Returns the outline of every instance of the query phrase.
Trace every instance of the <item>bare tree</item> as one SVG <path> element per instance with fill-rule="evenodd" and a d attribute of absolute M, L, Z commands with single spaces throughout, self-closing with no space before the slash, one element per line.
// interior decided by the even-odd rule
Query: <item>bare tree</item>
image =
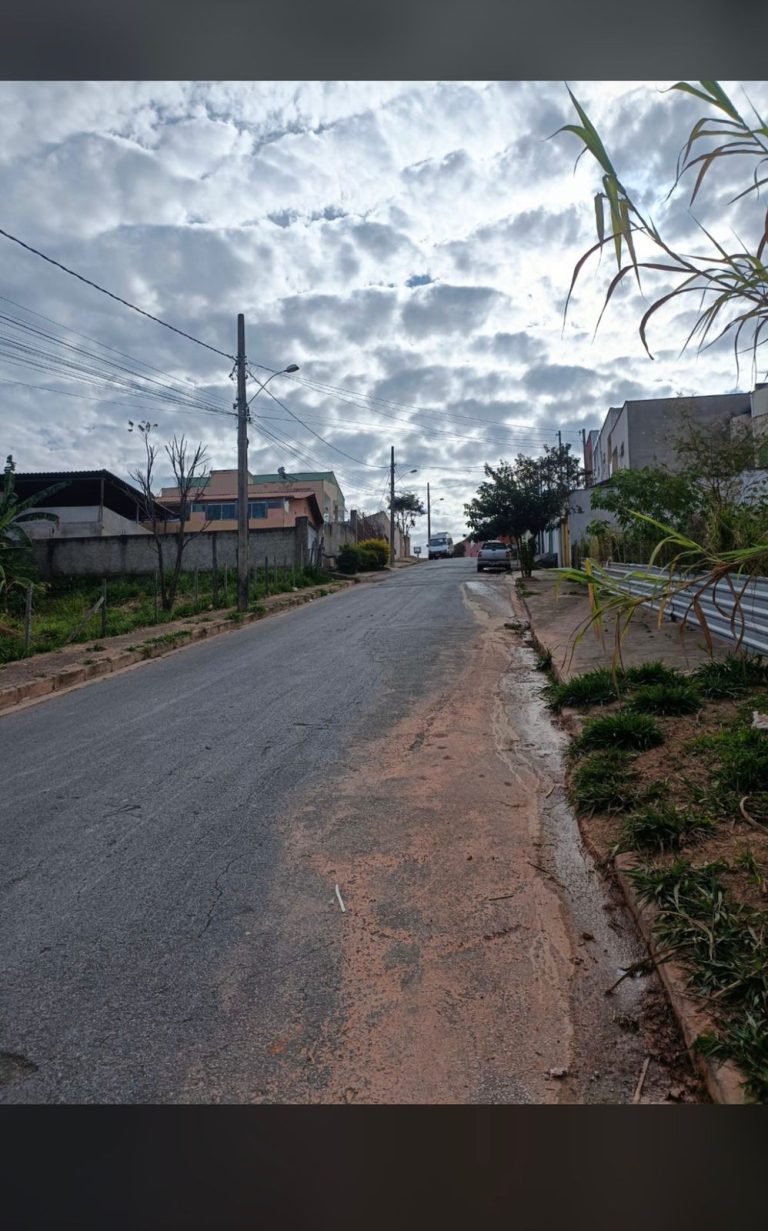
<path fill-rule="evenodd" d="M 209 459 L 205 446 L 200 442 L 193 448 L 184 435 L 165 444 L 164 448 L 170 462 L 178 491 L 179 515 L 173 521 L 159 512 L 152 490 L 159 447 L 151 441 L 151 432 L 158 426 L 147 421 L 129 422 L 129 431 L 139 431 L 144 443 L 146 459 L 144 469 L 138 468 L 130 474 L 141 491 L 144 520 L 153 536 L 158 562 L 158 577 L 162 609 L 171 612 L 175 601 L 183 563 L 184 552 L 189 542 L 205 530 L 208 524 L 207 519 L 201 528 L 188 530 L 192 499 L 207 478 Z M 174 547 L 171 566 L 167 566 L 163 544 L 172 538 Z"/>

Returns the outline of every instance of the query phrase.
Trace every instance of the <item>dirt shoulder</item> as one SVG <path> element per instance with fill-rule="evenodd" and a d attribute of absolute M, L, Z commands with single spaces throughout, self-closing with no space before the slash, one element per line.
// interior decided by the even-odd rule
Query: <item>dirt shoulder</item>
<path fill-rule="evenodd" d="M 540 571 L 533 578 L 521 580 L 518 590 L 530 620 L 532 633 L 541 653 L 551 656 L 552 667 L 559 679 L 567 679 L 595 668 L 610 666 L 616 649 L 616 621 L 612 618 L 607 619 L 601 631 L 587 627 L 590 615 L 589 604 L 583 587 L 562 580 L 558 586 L 558 576 Z M 638 611 L 621 639 L 621 660 L 626 667 L 649 661 L 658 661 L 681 670 L 693 669 L 711 658 L 704 638 L 693 629 L 669 621 L 659 625 L 657 613 L 651 611 Z M 726 642 L 713 638 L 715 658 L 724 658 L 732 647 Z M 577 643 L 574 638 L 586 627 L 584 635 Z"/>
<path fill-rule="evenodd" d="M 536 579 L 523 595 L 533 638 L 545 660 L 551 651 L 550 676 L 566 685 L 551 696 L 561 706 L 561 720 L 572 737 L 567 786 L 585 843 L 619 886 L 655 961 L 686 1044 L 715 1102 L 738 1103 L 759 1099 L 768 1085 L 766 1065 L 766 996 L 764 935 L 768 926 L 768 737 L 752 716 L 768 714 L 768 671 L 753 660 L 740 660 L 721 641 L 711 657 L 700 639 L 688 634 L 682 642 L 675 626 L 659 626 L 654 612 L 635 618 L 621 650 L 625 674 L 618 682 L 620 697 L 610 698 L 611 641 L 605 646 L 589 632 L 570 657 L 568 643 L 586 616 L 587 602 L 580 592 L 554 594 L 554 579 Z M 638 689 L 656 733 L 650 746 L 590 745 L 599 727 L 601 738 L 620 739 L 618 723 L 638 712 Z M 645 673 L 656 671 L 656 683 L 631 674 L 645 664 Z M 589 688 L 602 688 L 604 696 L 589 701 Z"/>

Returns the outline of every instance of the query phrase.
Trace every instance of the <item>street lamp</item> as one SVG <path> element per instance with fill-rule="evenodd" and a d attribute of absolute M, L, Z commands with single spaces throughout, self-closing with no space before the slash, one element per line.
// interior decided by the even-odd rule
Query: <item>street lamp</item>
<path fill-rule="evenodd" d="M 248 476 L 247 453 L 248 447 L 247 428 L 250 402 L 278 375 L 290 374 L 299 370 L 298 365 L 292 364 L 278 372 L 273 372 L 264 383 L 249 373 L 260 387 L 249 402 L 246 398 L 245 324 L 243 314 L 238 314 L 238 347 L 235 368 L 237 376 L 238 464 L 237 497 L 238 501 L 238 548 L 237 552 L 238 570 L 237 607 L 240 612 L 247 612 L 249 597 L 248 531 Z"/>

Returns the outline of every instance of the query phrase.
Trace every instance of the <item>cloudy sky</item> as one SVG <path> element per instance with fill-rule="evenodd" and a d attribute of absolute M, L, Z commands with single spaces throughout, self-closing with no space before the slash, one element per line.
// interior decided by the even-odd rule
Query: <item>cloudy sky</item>
<path fill-rule="evenodd" d="M 236 314 L 246 313 L 246 351 L 256 377 L 297 362 L 299 373 L 277 379 L 252 404 L 250 470 L 334 470 L 350 506 L 373 510 L 383 505 L 391 444 L 395 446 L 399 487 L 433 494 L 433 528 L 464 535 L 463 507 L 482 479 L 483 464 L 563 440 L 580 449 L 580 429 L 599 426 L 608 408 L 630 398 L 728 392 L 752 386 L 748 362 L 738 378 L 728 347 L 680 356 L 687 319 L 674 307 L 650 334 L 655 361 L 647 359 L 635 330 L 645 302 L 631 287 L 617 297 L 596 338 L 593 334 L 610 265 L 607 255 L 581 282 L 563 334 L 562 311 L 574 263 L 594 239 L 595 170 L 571 136 L 548 137 L 575 117 L 563 82 L 107 83 L 0 84 L 0 228 L 208 344 L 211 351 L 153 324 L 0 236 L 0 422 L 4 455 L 12 451 L 19 471 L 106 467 L 125 477 L 141 461 L 140 441 L 127 431 L 127 419 L 150 418 L 161 440 L 183 432 L 206 443 L 214 467 L 235 467 L 236 441 L 230 356 L 236 350 Z M 627 183 L 664 232 L 701 247 L 683 188 L 665 202 L 680 146 L 701 109 L 695 100 L 660 92 L 671 83 L 573 83 Z M 728 167 L 696 203 L 696 215 L 731 247 L 734 232 L 753 245 L 766 207 L 750 199 L 729 212 L 724 204 L 745 170 Z M 768 108 L 766 84 L 725 82 L 738 104 Z"/>

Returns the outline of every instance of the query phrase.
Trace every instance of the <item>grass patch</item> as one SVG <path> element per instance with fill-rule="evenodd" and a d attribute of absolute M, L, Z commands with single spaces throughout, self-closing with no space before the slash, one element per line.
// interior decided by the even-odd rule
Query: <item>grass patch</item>
<path fill-rule="evenodd" d="M 652 902 L 659 911 L 653 928 L 661 949 L 683 963 L 688 970 L 692 987 L 706 998 L 717 1021 L 718 1033 L 701 1036 L 696 1045 L 708 1055 L 733 1059 L 745 1073 L 747 1093 L 759 1101 L 768 1101 L 768 914 L 735 902 L 723 886 L 722 876 L 729 866 L 720 861 L 696 868 L 687 860 L 679 859 L 664 868 L 641 868 L 629 873 L 642 900 Z"/>
<path fill-rule="evenodd" d="M 768 684 L 768 670 L 759 657 L 742 657 L 735 655 L 729 655 L 721 661 L 707 663 L 697 669 L 691 677 L 699 691 L 706 697 L 713 699 L 724 699 L 738 696 L 750 688 Z"/>
<path fill-rule="evenodd" d="M 665 665 L 658 661 L 653 661 L 629 668 L 622 672 L 622 679 L 626 687 L 631 688 L 647 685 L 675 685 L 683 682 L 686 677 L 679 671 Z"/>
<path fill-rule="evenodd" d="M 688 683 L 656 683 L 639 686 L 627 702 L 627 708 L 636 713 L 668 715 L 679 715 L 693 713 L 701 707 L 702 701 L 701 696 L 694 686 Z"/>
<path fill-rule="evenodd" d="M 553 710 L 558 711 L 565 707 L 578 708 L 585 708 L 595 705 L 607 704 L 617 699 L 618 695 L 615 678 L 611 670 L 599 668 L 582 674 L 561 683 L 553 682 L 545 687 L 543 694 L 548 704 Z"/>
<path fill-rule="evenodd" d="M 588 720 L 585 724 L 582 733 L 574 742 L 573 748 L 579 751 L 605 749 L 622 749 L 642 751 L 663 743 L 663 734 L 660 727 L 651 716 L 625 710 L 618 713 Z"/>
<path fill-rule="evenodd" d="M 583 815 L 590 815 L 596 812 L 616 813 L 629 811 L 636 805 L 637 799 L 636 787 L 637 777 L 628 754 L 616 750 L 593 753 L 581 761 L 571 774 L 569 786 L 570 799 L 576 811 Z"/>
<path fill-rule="evenodd" d="M 715 823 L 708 815 L 678 809 L 670 804 L 646 804 L 626 818 L 622 833 L 622 848 L 646 850 L 661 852 L 677 850 L 687 841 L 713 830 Z"/>
<path fill-rule="evenodd" d="M 695 751 L 713 753 L 715 764 L 710 777 L 712 786 L 716 789 L 738 795 L 768 793 L 768 733 L 748 726 L 740 725 L 730 725 L 711 735 L 700 737 L 695 741 Z"/>

